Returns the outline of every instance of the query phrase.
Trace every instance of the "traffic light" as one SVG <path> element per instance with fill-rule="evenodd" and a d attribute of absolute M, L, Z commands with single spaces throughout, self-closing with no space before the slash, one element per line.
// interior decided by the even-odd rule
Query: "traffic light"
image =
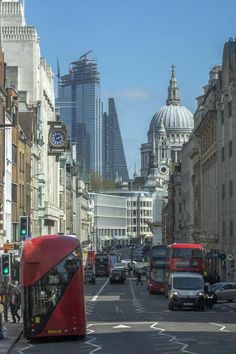
<path fill-rule="evenodd" d="M 6 254 L 2 254 L 1 259 L 1 274 L 4 276 L 10 276 L 11 270 L 11 263 L 10 254 L 8 253 L 4 253 Z"/>
<path fill-rule="evenodd" d="M 23 240 L 27 237 L 29 236 L 29 217 L 27 216 L 20 216 L 20 236 L 21 240 Z"/>

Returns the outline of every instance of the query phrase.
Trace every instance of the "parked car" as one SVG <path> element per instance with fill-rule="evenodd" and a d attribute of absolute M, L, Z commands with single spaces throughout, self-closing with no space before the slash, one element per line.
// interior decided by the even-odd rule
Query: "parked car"
<path fill-rule="evenodd" d="M 216 302 L 219 300 L 226 300 L 229 302 L 233 302 L 231 301 L 236 300 L 236 283 L 230 282 L 221 282 L 219 283 L 215 283 L 210 286 L 210 290 L 214 293 L 214 302 Z"/>
<path fill-rule="evenodd" d="M 120 283 L 124 284 L 126 279 L 125 269 L 119 268 L 115 268 L 111 270 L 110 277 L 110 284 L 116 283 Z"/>

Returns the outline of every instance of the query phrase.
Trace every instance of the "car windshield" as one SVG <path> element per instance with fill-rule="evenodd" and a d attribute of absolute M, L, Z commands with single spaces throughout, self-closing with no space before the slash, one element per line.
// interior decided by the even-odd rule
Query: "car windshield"
<path fill-rule="evenodd" d="M 214 291 L 220 288 L 220 286 L 221 288 L 223 284 L 221 283 L 214 283 L 216 284 L 212 284 L 210 287 L 211 290 Z"/>
<path fill-rule="evenodd" d="M 203 279 L 199 278 L 183 277 L 177 277 L 173 279 L 173 288 L 179 290 L 199 290 L 203 289 Z"/>

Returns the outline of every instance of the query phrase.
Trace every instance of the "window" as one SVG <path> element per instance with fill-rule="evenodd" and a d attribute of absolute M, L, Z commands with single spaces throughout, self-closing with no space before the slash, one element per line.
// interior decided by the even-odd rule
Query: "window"
<path fill-rule="evenodd" d="M 233 156 L 232 155 L 232 141 L 233 140 L 229 141 L 229 157 Z"/>
<path fill-rule="evenodd" d="M 221 111 L 221 123 L 223 126 L 224 122 L 224 111 Z"/>
<path fill-rule="evenodd" d="M 233 237 L 233 222 L 231 219 L 230 224 L 230 237 Z"/>
<path fill-rule="evenodd" d="M 16 184 L 12 184 L 12 201 L 13 203 L 17 203 L 17 185 Z"/>
<path fill-rule="evenodd" d="M 232 179 L 229 183 L 229 192 L 230 198 L 233 194 L 233 183 Z"/>
<path fill-rule="evenodd" d="M 224 162 L 224 148 L 223 146 L 221 150 L 222 162 Z"/>
<path fill-rule="evenodd" d="M 232 115 L 232 102 L 228 102 L 228 114 L 230 118 Z"/>
<path fill-rule="evenodd" d="M 226 198 L 225 197 L 225 186 L 226 185 L 222 184 L 222 199 Z"/>
<path fill-rule="evenodd" d="M 222 225 L 222 237 L 226 236 L 225 235 L 225 223 L 223 220 Z"/>
<path fill-rule="evenodd" d="M 12 163 L 16 165 L 17 163 L 17 146 L 13 144 L 12 145 Z"/>

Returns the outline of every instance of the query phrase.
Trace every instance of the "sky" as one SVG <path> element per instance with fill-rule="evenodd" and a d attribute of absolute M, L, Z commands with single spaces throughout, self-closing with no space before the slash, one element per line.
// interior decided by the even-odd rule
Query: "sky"
<path fill-rule="evenodd" d="M 147 134 L 151 118 L 165 104 L 172 64 L 176 65 L 176 76 L 180 91 L 181 103 L 194 113 L 196 109 L 196 98 L 203 93 L 202 88 L 208 81 L 210 68 L 214 65 L 222 63 L 223 48 L 226 41 L 236 36 L 236 23 L 235 19 L 236 7 L 236 0 L 53 0 L 25 0 L 25 10 L 26 24 L 35 26 L 40 38 L 41 54 L 52 68 L 55 74 L 57 70 L 57 56 L 59 59 L 61 76 L 68 73 L 69 64 L 79 59 L 81 55 L 88 51 L 93 50 L 89 57 L 96 59 L 101 82 L 101 96 L 106 112 L 109 97 L 114 97 L 116 105 L 129 173 L 131 178 L 136 167 L 138 174 L 140 167 L 140 144 L 147 142 Z"/>

